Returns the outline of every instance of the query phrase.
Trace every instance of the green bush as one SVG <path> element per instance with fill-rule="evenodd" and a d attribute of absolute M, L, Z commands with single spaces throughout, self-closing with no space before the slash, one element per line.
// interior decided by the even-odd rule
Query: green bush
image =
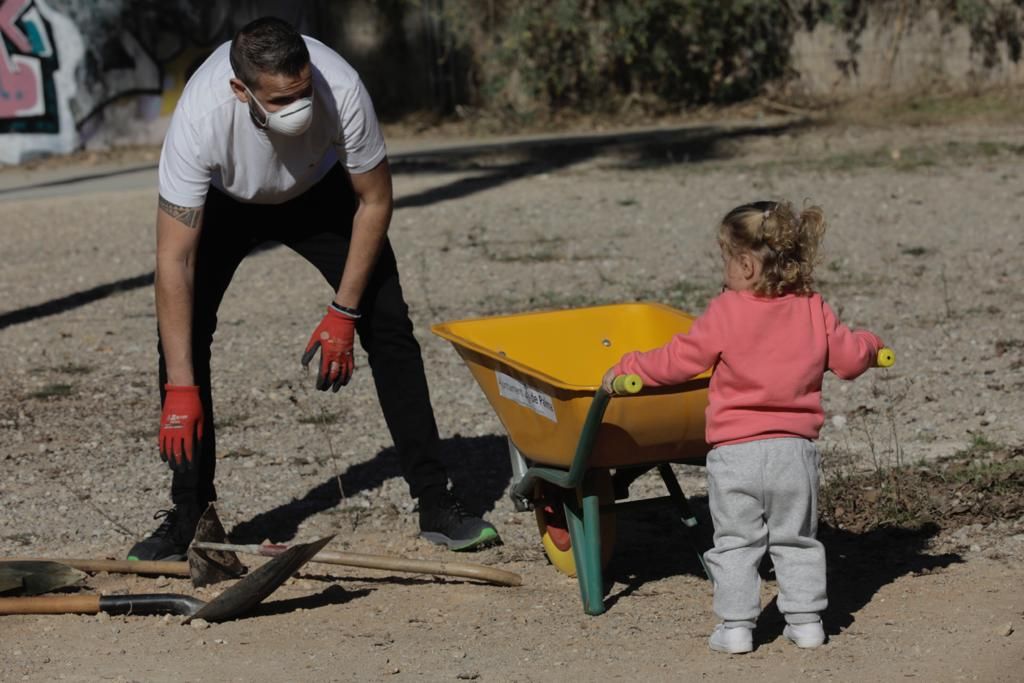
<path fill-rule="evenodd" d="M 456 40 L 475 56 L 478 97 L 483 102 L 519 108 L 599 110 L 615 107 L 625 98 L 655 99 L 666 102 L 715 103 L 735 101 L 755 95 L 765 83 L 782 75 L 787 65 L 793 20 L 785 4 L 774 0 L 631 0 L 496 0 L 488 5 L 492 11 L 482 12 L 476 0 L 451 0 L 444 6 Z"/>
<path fill-rule="evenodd" d="M 491 110 L 509 110 L 520 114 L 571 109 L 581 112 L 616 111 L 626 102 L 637 101 L 655 107 L 735 102 L 758 95 L 770 83 L 786 77 L 794 31 L 812 29 L 820 22 L 831 24 L 845 34 L 851 58 L 847 67 L 856 71 L 860 37 L 868 24 L 869 11 L 875 22 L 913 23 L 930 11 L 938 11 L 944 23 L 965 25 L 971 32 L 973 47 L 990 66 L 1004 53 L 1015 62 L 1021 58 L 1024 39 L 1024 0 L 488 0 L 443 0 L 443 22 L 455 54 L 469 61 L 469 104 Z M 419 8 L 428 0 L 403 0 Z"/>

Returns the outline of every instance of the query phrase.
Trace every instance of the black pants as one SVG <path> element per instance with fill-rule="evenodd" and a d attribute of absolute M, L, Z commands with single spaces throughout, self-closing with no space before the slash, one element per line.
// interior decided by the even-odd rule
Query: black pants
<path fill-rule="evenodd" d="M 192 472 L 173 474 L 171 497 L 174 504 L 204 505 L 216 499 L 215 485 L 216 443 L 210 369 L 211 347 L 217 323 L 217 312 L 230 281 L 242 260 L 260 244 L 273 241 L 290 247 L 319 270 L 334 292 L 339 286 L 351 236 L 352 221 L 357 204 L 348 176 L 338 165 L 324 179 L 301 196 L 279 205 L 259 205 L 240 203 L 211 187 L 206 203 L 195 271 L 193 326 L 193 368 L 204 408 L 204 427 L 199 464 Z M 395 257 L 390 242 L 386 242 L 360 303 L 362 315 L 355 328 L 367 354 L 382 411 L 400 458 L 402 472 L 414 498 L 436 495 L 447 486 L 447 475 L 438 457 L 439 438 L 427 386 L 421 353 L 401 290 Z M 162 344 L 158 344 L 161 404 L 164 400 L 167 375 Z M 303 338 L 293 351 L 297 365 L 307 340 Z M 325 290 L 324 309 L 333 297 Z M 309 320 L 310 334 L 320 320 Z"/>

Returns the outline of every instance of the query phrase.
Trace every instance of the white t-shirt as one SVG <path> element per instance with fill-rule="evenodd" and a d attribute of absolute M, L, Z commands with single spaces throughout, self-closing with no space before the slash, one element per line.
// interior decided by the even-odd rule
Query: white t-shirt
<path fill-rule="evenodd" d="M 371 171 L 386 155 L 385 143 L 371 101 L 356 71 L 337 53 L 316 39 L 304 37 L 311 57 L 314 111 L 310 128 L 300 136 L 288 137 L 258 128 L 251 119 L 248 106 L 237 99 L 228 82 L 234 75 L 229 59 L 230 41 L 218 47 L 190 78 L 176 106 L 164 143 L 159 163 L 159 193 L 171 203 L 190 208 L 203 206 L 210 184 L 239 201 L 261 204 L 277 204 L 298 196 L 314 185 L 340 160 L 351 174 Z"/>

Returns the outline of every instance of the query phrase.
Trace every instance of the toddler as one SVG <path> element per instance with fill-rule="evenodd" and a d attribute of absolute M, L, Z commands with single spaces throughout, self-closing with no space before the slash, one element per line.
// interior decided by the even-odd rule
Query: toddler
<path fill-rule="evenodd" d="M 724 217 L 717 236 L 723 260 L 724 288 L 685 334 L 679 334 L 658 350 L 628 353 L 603 376 L 603 388 L 612 393 L 611 381 L 619 374 L 636 373 L 648 387 L 679 384 L 713 366 L 706 419 L 706 440 L 712 448 L 707 457 L 709 507 L 714 527 L 714 547 L 703 556 L 714 580 L 714 611 L 722 621 L 710 635 L 710 649 L 737 654 L 753 650 L 752 632 L 760 612 L 759 565 L 767 549 L 774 564 L 779 591 L 777 604 L 787 623 L 783 635 L 801 648 L 815 648 L 826 640 L 820 616 L 827 604 L 825 552 L 816 537 L 819 454 L 813 442 L 824 420 L 821 398 L 822 376 L 827 369 L 843 379 L 853 379 L 875 364 L 883 342 L 871 332 L 850 330 L 812 288 L 812 274 L 825 228 L 823 211 L 813 206 L 796 213 L 790 203 L 761 201 L 736 207 Z"/>

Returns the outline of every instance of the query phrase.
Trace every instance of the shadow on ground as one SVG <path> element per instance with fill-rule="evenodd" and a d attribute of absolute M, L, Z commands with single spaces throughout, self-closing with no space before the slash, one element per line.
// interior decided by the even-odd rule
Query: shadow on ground
<path fill-rule="evenodd" d="M 628 600 L 630 595 L 642 589 L 644 585 L 673 576 L 690 575 L 706 579 L 698 554 L 712 545 L 712 529 L 707 510 L 707 496 L 687 497 L 691 509 L 698 521 L 696 529 L 689 529 L 682 524 L 678 510 L 667 500 L 640 507 L 626 507 L 616 511 L 616 541 L 614 553 L 605 571 L 606 586 L 614 582 L 623 586 L 606 595 L 606 606 L 610 611 L 620 600 Z M 710 601 L 711 585 L 707 583 L 707 594 Z"/>
<path fill-rule="evenodd" d="M 425 206 L 462 197 L 501 186 L 524 177 L 553 172 L 605 155 L 613 155 L 615 168 L 643 169 L 729 158 L 733 154 L 728 145 L 729 141 L 752 136 L 774 137 L 792 132 L 806 125 L 804 121 L 795 120 L 772 125 L 748 125 L 732 127 L 700 126 L 615 134 L 572 135 L 556 138 L 483 145 L 402 155 L 390 162 L 395 174 L 451 173 L 477 171 L 476 175 L 460 178 L 449 183 L 395 199 L 395 209 Z"/>
<path fill-rule="evenodd" d="M 268 601 L 260 604 L 245 616 L 249 618 L 292 613 L 300 609 L 310 610 L 331 605 L 342 605 L 359 598 L 364 597 L 372 593 L 373 589 L 346 590 L 337 584 L 333 584 L 322 591 L 312 595 Z M 337 580 L 332 577 L 332 582 Z"/>
<path fill-rule="evenodd" d="M 854 624 L 857 614 L 881 588 L 906 575 L 919 575 L 942 569 L 963 561 L 960 555 L 951 553 L 935 555 L 928 553 L 929 541 L 941 531 L 934 523 L 915 529 L 888 527 L 857 533 L 821 524 L 818 537 L 826 546 L 829 607 L 823 616 L 827 633 L 834 635 Z M 606 572 L 606 583 L 624 584 L 606 597 L 609 610 L 645 585 L 671 576 L 688 575 L 705 578 L 694 544 L 705 550 L 712 544 L 712 530 L 705 496 L 690 498 L 690 504 L 699 521 L 694 543 L 669 505 L 625 510 L 617 516 L 617 540 L 615 552 Z M 773 599 L 763 610 L 756 634 L 759 643 L 771 642 L 782 635 L 784 620 Z M 774 585 L 774 573 L 767 559 L 762 568 L 762 576 Z M 707 599 L 710 608 L 712 586 L 707 582 Z"/>
<path fill-rule="evenodd" d="M 376 490 L 388 479 L 401 478 L 399 456 L 393 447 L 380 452 L 370 460 L 350 466 L 346 471 L 332 475 L 302 496 L 236 525 L 228 534 L 234 542 L 254 543 L 270 538 L 277 542 L 287 542 L 294 539 L 302 522 L 314 515 L 336 507 L 342 502 L 342 490 L 347 498 L 363 492 Z M 448 471 L 453 488 L 470 511 L 480 515 L 491 510 L 507 489 L 511 478 L 511 472 L 506 439 L 502 436 L 490 435 L 475 437 L 454 436 L 441 442 L 441 459 Z"/>

